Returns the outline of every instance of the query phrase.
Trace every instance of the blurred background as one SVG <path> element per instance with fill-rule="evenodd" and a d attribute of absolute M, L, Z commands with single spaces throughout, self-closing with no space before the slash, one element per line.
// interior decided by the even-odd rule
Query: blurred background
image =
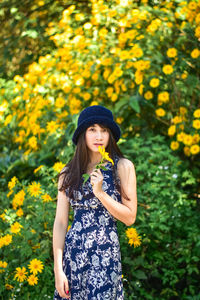
<path fill-rule="evenodd" d="M 122 131 L 122 136 L 118 144 L 124 155 L 134 163 L 137 177 L 138 211 L 136 223 L 129 228 L 118 221 L 118 227 L 122 256 L 123 278 L 126 300 L 138 299 L 163 300 L 167 299 L 174 300 L 178 299 L 199 300 L 200 241 L 199 221 L 200 199 L 200 57 L 200 1 L 167 1 L 91 0 L 86 1 L 36 0 L 13 1 L 0 0 L 0 9 L 0 156 L 0 299 L 38 299 L 52 299 L 55 287 L 53 269 L 52 238 L 52 230 L 56 207 L 57 185 L 57 176 L 65 164 L 71 159 L 75 148 L 71 140 L 76 124 L 79 112 L 84 108 L 95 104 L 103 105 L 112 110 L 114 116 Z M 73 212 L 70 210 L 70 225 L 73 219 Z"/>

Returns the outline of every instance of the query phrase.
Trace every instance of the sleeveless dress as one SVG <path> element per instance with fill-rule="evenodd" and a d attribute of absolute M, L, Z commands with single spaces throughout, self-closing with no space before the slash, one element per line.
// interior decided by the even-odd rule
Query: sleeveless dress
<path fill-rule="evenodd" d="M 98 198 L 93 194 L 90 178 L 80 190 L 73 192 L 76 200 L 69 199 L 71 207 L 74 211 L 74 219 L 72 225 L 66 234 L 63 255 L 63 270 L 67 277 L 69 284 L 70 300 L 124 300 L 124 295 L 122 277 L 121 255 L 116 220 L 102 204 Z M 116 201 L 121 202 L 121 197 L 116 188 L 116 182 L 113 182 L 112 165 L 109 161 L 105 166 L 107 170 L 101 170 L 104 178 L 103 180 L 102 189 Z M 54 300 L 66 299 L 59 296 L 58 292 L 56 289 L 54 295 Z M 115 156 L 114 163 L 117 164 L 119 158 Z M 67 189 L 66 193 L 68 197 Z"/>

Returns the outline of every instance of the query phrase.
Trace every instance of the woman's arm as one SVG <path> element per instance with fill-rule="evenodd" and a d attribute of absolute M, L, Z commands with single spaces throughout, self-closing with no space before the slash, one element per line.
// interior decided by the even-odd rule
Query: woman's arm
<path fill-rule="evenodd" d="M 62 260 L 64 245 L 65 237 L 67 230 L 68 224 L 69 206 L 69 202 L 65 193 L 66 192 L 62 192 L 58 191 L 57 202 L 56 216 L 55 217 L 53 229 L 53 242 L 54 262 L 54 272 L 58 271 L 63 270 L 62 265 Z"/>
<path fill-rule="evenodd" d="M 122 222 L 128 226 L 132 225 L 135 221 L 137 212 L 137 197 L 136 176 L 135 169 L 133 163 L 127 159 L 123 158 L 119 160 L 117 167 L 117 171 L 120 179 L 121 185 L 121 189 L 129 199 L 128 201 L 124 196 L 122 192 L 121 199 L 122 197 L 122 203 L 120 203 L 115 200 L 102 190 L 102 186 L 103 176 L 99 170 L 92 172 L 91 182 L 93 183 L 93 191 L 96 197 L 101 201 L 104 206 L 114 217 Z"/>
<path fill-rule="evenodd" d="M 55 285 L 56 288 L 59 293 L 60 296 L 68 299 L 69 298 L 69 294 L 67 294 L 68 289 L 69 291 L 69 286 L 67 278 L 63 271 L 63 254 L 65 238 L 67 230 L 68 225 L 69 207 L 70 207 L 69 200 L 64 191 L 58 191 L 57 202 L 56 216 L 55 217 L 53 229 L 53 243 L 54 263 Z M 58 187 L 60 187 L 62 182 L 62 176 L 61 176 L 58 183 Z"/>

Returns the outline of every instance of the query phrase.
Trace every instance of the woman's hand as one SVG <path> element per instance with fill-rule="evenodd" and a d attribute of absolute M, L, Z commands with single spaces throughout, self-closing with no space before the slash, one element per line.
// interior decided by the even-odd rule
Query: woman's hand
<path fill-rule="evenodd" d="M 98 194 L 98 193 L 102 192 L 103 175 L 102 174 L 100 170 L 101 169 L 95 169 L 90 175 L 90 180 L 93 190 L 94 195 Z"/>
<path fill-rule="evenodd" d="M 56 289 L 58 292 L 60 296 L 60 297 L 68 299 L 70 298 L 69 287 L 68 281 L 66 276 L 64 272 L 62 271 L 60 271 L 55 273 L 55 285 Z"/>

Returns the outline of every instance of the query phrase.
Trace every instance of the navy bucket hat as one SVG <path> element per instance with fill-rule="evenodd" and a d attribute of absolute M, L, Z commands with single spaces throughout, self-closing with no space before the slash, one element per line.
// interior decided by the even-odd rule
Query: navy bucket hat
<path fill-rule="evenodd" d="M 118 125 L 114 121 L 112 112 L 108 109 L 102 106 L 98 105 L 94 105 L 86 108 L 80 113 L 78 120 L 78 125 L 73 135 L 72 140 L 75 145 L 77 144 L 80 134 L 93 124 L 101 124 L 109 128 L 113 134 L 114 137 L 117 143 L 120 137 L 120 129 Z"/>

